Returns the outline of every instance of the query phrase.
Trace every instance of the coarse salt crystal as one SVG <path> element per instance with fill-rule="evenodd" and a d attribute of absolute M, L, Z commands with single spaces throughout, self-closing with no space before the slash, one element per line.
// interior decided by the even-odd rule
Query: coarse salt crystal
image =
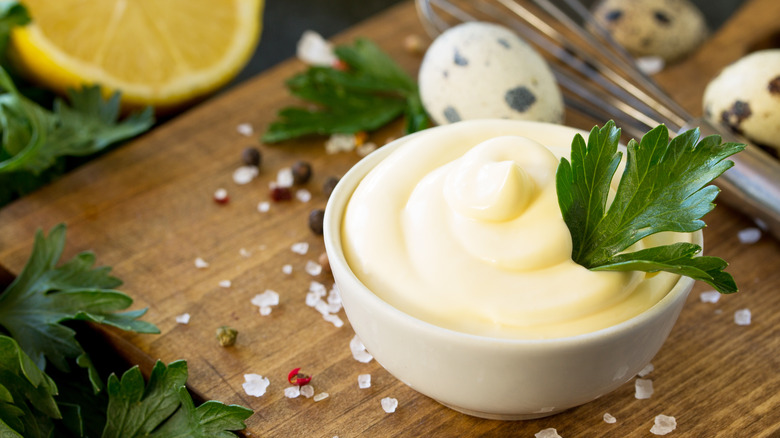
<path fill-rule="evenodd" d="M 556 432 L 558 431 L 554 428 L 549 428 L 541 430 L 534 435 L 535 438 L 563 438 Z"/>
<path fill-rule="evenodd" d="M 326 295 L 327 291 L 326 287 L 322 283 L 315 281 L 310 281 L 309 291 L 316 295 L 318 298 Z"/>
<path fill-rule="evenodd" d="M 300 242 L 293 244 L 291 247 L 291 251 L 298 254 L 303 255 L 307 253 L 309 248 L 309 244 L 306 242 Z"/>
<path fill-rule="evenodd" d="M 239 253 L 242 257 L 247 258 L 251 256 L 251 252 L 244 248 L 239 249 Z"/>
<path fill-rule="evenodd" d="M 175 317 L 175 321 L 180 324 L 188 324 L 190 320 L 190 314 L 188 313 L 184 313 Z"/>
<path fill-rule="evenodd" d="M 752 244 L 758 242 L 762 236 L 762 232 L 760 228 L 754 227 L 751 227 L 740 230 L 737 234 L 740 243 L 745 244 Z"/>
<path fill-rule="evenodd" d="M 292 386 L 291 387 L 287 387 L 284 391 L 285 397 L 290 398 L 296 398 L 300 396 L 300 387 L 298 386 Z"/>
<path fill-rule="evenodd" d="M 209 267 L 209 263 L 200 257 L 199 257 L 195 259 L 194 263 L 196 268 L 201 269 L 203 269 Z"/>
<path fill-rule="evenodd" d="M 322 266 L 319 264 L 313 261 L 307 261 L 306 265 L 305 266 L 305 270 L 308 274 L 312 276 L 316 276 L 320 274 L 322 271 Z"/>
<path fill-rule="evenodd" d="M 663 415 L 659 415 L 655 417 L 654 424 L 651 429 L 650 432 L 656 435 L 665 435 L 675 430 L 677 425 L 675 417 Z"/>
<path fill-rule="evenodd" d="M 603 416 L 603 420 L 605 423 L 612 424 L 616 423 L 616 418 L 610 414 L 609 413 L 605 413 Z"/>
<path fill-rule="evenodd" d="M 369 374 L 360 374 L 357 379 L 358 381 L 358 385 L 360 389 L 365 389 L 371 387 L 371 375 Z"/>
<path fill-rule="evenodd" d="M 376 143 L 372 142 L 367 142 L 363 144 L 356 148 L 356 152 L 360 157 L 364 157 L 368 155 L 377 149 L 377 147 Z"/>
<path fill-rule="evenodd" d="M 219 286 L 223 288 L 229 288 L 233 285 L 232 284 L 231 280 L 223 280 L 219 282 Z"/>
<path fill-rule="evenodd" d="M 286 264 L 282 266 L 282 272 L 285 274 L 290 275 L 293 271 L 293 266 L 289 264 Z"/>
<path fill-rule="evenodd" d="M 336 328 L 341 328 L 344 324 L 344 323 L 338 315 L 332 314 L 323 314 L 323 319 L 328 322 L 332 323 Z"/>
<path fill-rule="evenodd" d="M 279 294 L 274 291 L 269 289 L 262 293 L 257 295 L 253 299 L 252 297 L 251 303 L 259 307 L 259 311 L 262 316 L 268 316 L 271 312 L 271 306 L 275 306 L 279 304 Z"/>
<path fill-rule="evenodd" d="M 242 123 L 238 125 L 237 126 L 237 132 L 242 135 L 248 137 L 253 135 L 254 131 L 252 125 L 248 123 Z"/>
<path fill-rule="evenodd" d="M 644 377 L 648 375 L 652 372 L 654 371 L 654 367 L 652 363 L 648 363 L 647 365 L 640 370 L 637 374 L 640 377 Z"/>
<path fill-rule="evenodd" d="M 323 392 L 313 396 L 313 400 L 314 402 L 318 402 L 325 399 L 329 397 L 329 395 L 327 392 Z"/>
<path fill-rule="evenodd" d="M 311 200 L 312 196 L 311 192 L 309 190 L 305 189 L 300 189 L 296 191 L 296 199 L 297 199 L 301 202 L 308 202 Z"/>
<path fill-rule="evenodd" d="M 259 171 L 258 167 L 254 166 L 241 166 L 234 171 L 232 176 L 234 183 L 239 185 L 243 185 L 248 183 L 255 179 L 258 175 Z"/>
<path fill-rule="evenodd" d="M 312 385 L 308 384 L 307 385 L 301 386 L 300 389 L 300 394 L 307 398 L 311 398 L 314 394 L 314 388 Z"/>
<path fill-rule="evenodd" d="M 332 45 L 319 34 L 311 30 L 306 30 L 297 43 L 296 50 L 296 54 L 297 58 L 308 65 L 329 67 L 335 63 L 338 59 L 334 53 Z"/>
<path fill-rule="evenodd" d="M 357 142 L 354 134 L 343 134 L 337 133 L 331 135 L 325 144 L 326 154 L 335 154 L 341 152 L 348 152 L 355 149 Z"/>
<path fill-rule="evenodd" d="M 759 228 L 763 231 L 768 231 L 768 226 L 765 221 L 761 220 L 763 219 L 756 218 L 755 217 L 754 222 L 758 228 Z"/>
<path fill-rule="evenodd" d="M 652 380 L 648 379 L 636 379 L 635 384 L 635 399 L 649 399 L 654 392 Z"/>
<path fill-rule="evenodd" d="M 259 397 L 265 394 L 266 390 L 270 383 L 269 379 L 260 375 L 256 374 L 245 374 L 244 377 L 245 381 L 242 385 L 246 394 L 250 396 Z"/>
<path fill-rule="evenodd" d="M 321 298 L 314 292 L 308 292 L 306 295 L 305 300 L 305 304 L 310 307 L 314 307 L 318 304 L 317 303 L 321 301 Z"/>
<path fill-rule="evenodd" d="M 740 309 L 735 312 L 734 316 L 734 320 L 736 324 L 742 326 L 746 326 L 751 324 L 751 311 L 748 309 Z"/>
<path fill-rule="evenodd" d="M 719 292 L 715 291 L 705 291 L 700 294 L 700 301 L 704 303 L 716 303 L 718 302 L 721 295 Z"/>
<path fill-rule="evenodd" d="M 257 208 L 258 212 L 265 213 L 269 211 L 270 209 L 270 202 L 266 201 L 261 201 L 263 202 L 259 202 Z"/>
<path fill-rule="evenodd" d="M 397 399 L 390 397 L 386 397 L 382 399 L 381 400 L 381 405 L 383 409 L 386 413 L 392 413 L 396 411 L 398 404 L 398 403 Z"/>
<path fill-rule="evenodd" d="M 354 359 L 362 363 L 366 363 L 370 362 L 374 358 L 371 354 L 366 351 L 365 347 L 359 337 L 356 335 L 350 340 L 350 350 L 352 354 Z"/>
<path fill-rule="evenodd" d="M 223 188 L 218 188 L 214 193 L 213 197 L 217 202 L 221 202 L 227 200 L 228 196 L 227 190 Z"/>
<path fill-rule="evenodd" d="M 281 169 L 277 173 L 277 177 L 275 183 L 275 187 L 282 187 L 287 188 L 292 187 L 294 182 L 294 178 L 292 170 L 289 166 Z"/>
<path fill-rule="evenodd" d="M 662 57 L 654 56 L 643 56 L 645 57 L 640 57 L 635 60 L 637 68 L 645 74 L 648 75 L 653 75 L 663 70 L 665 66 L 665 62 Z"/>

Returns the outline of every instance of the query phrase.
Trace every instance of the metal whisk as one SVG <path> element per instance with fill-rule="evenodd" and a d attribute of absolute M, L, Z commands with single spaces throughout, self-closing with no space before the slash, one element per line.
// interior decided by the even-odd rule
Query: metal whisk
<path fill-rule="evenodd" d="M 726 128 L 714 125 L 701 118 L 695 118 L 658 87 L 653 80 L 638 69 L 635 61 L 621 46 L 616 43 L 579 0 L 559 0 L 555 3 L 548 0 L 416 0 L 418 13 L 427 32 L 434 37 L 455 24 L 468 21 L 492 21 L 512 29 L 546 57 L 562 90 L 567 108 L 600 124 L 612 118 L 625 133 L 638 139 L 643 133 L 661 123 L 674 132 L 699 127 L 703 135 L 718 134 L 726 141 L 745 142 Z M 775 237 L 780 239 L 780 163 L 756 146 L 749 145 L 743 152 L 731 157 L 735 165 L 715 182 L 723 191 L 719 198 L 754 218 L 761 220 Z"/>

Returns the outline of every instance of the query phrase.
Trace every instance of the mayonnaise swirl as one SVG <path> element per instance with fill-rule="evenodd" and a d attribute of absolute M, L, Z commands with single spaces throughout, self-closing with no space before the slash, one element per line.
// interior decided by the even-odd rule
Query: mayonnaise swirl
<path fill-rule="evenodd" d="M 664 273 L 646 277 L 644 273 L 592 272 L 571 261 L 571 235 L 560 213 L 555 187 L 555 172 L 561 155 L 567 155 L 575 130 L 542 123 L 491 120 L 458 123 L 426 131 L 408 139 L 368 173 L 350 198 L 342 226 L 345 257 L 356 276 L 379 297 L 410 315 L 448 329 L 488 336 L 533 339 L 567 336 L 594 331 L 624 321 L 651 307 L 671 289 L 678 277 Z"/>

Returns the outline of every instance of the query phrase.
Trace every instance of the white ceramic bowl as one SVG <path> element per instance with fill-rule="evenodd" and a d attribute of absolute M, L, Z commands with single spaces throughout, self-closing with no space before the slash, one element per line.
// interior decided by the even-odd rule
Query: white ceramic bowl
<path fill-rule="evenodd" d="M 587 334 L 547 340 L 519 340 L 494 338 L 462 333 L 436 326 L 406 314 L 379 298 L 358 279 L 348 265 L 342 250 L 341 227 L 344 212 L 354 190 L 368 172 L 410 137 L 403 137 L 383 147 L 362 160 L 343 177 L 331 195 L 325 212 L 324 236 L 329 262 L 351 325 L 368 350 L 387 371 L 412 388 L 458 411 L 483 418 L 513 420 L 543 417 L 586 403 L 615 389 L 629 380 L 653 358 L 669 334 L 694 283 L 690 278 L 682 277 L 663 299 L 644 313 L 614 326 Z M 693 243 L 702 244 L 701 231 L 693 236 Z M 575 132 L 571 128 L 559 127 L 565 135 Z"/>

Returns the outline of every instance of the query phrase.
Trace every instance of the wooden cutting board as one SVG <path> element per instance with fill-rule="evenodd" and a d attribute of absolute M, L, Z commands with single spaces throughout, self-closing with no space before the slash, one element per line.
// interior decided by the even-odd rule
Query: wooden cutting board
<path fill-rule="evenodd" d="M 343 175 L 359 158 L 355 153 L 325 154 L 321 138 L 274 146 L 262 145 L 263 163 L 259 178 L 241 187 L 231 180 L 245 146 L 259 145 L 257 138 L 281 107 L 295 102 L 283 88 L 283 80 L 305 67 L 293 59 L 218 97 L 203 104 L 126 145 L 78 169 L 57 182 L 0 210 L 0 266 L 17 275 L 28 257 L 35 231 L 63 222 L 69 226 L 65 259 L 82 250 L 94 250 L 100 264 L 114 266 L 113 273 L 126 282 L 121 289 L 135 298 L 134 308 L 149 307 L 145 319 L 161 327 L 161 335 L 137 335 L 99 328 L 111 348 L 105 355 L 117 354 L 149 371 L 153 361 L 186 359 L 190 367 L 189 388 L 199 397 L 246 405 L 256 412 L 247 422 L 246 436 L 309 437 L 412 436 L 529 436 L 551 426 L 564 437 L 647 436 L 657 414 L 676 416 L 678 427 L 670 436 L 780 437 L 780 245 L 768 236 L 751 245 L 739 243 L 737 232 L 753 223 L 724 205 L 707 217 L 706 252 L 726 258 L 742 291 L 713 304 L 701 303 L 698 295 L 707 287 L 697 284 L 670 337 L 653 362 L 655 394 L 649 400 L 636 400 L 633 381 L 593 402 L 548 418 L 518 422 L 488 421 L 459 414 L 406 387 L 374 362 L 364 364 L 353 360 L 348 346 L 353 334 L 349 324 L 336 329 L 303 303 L 310 281 L 317 280 L 330 287 L 333 279 L 326 273 L 313 277 L 304 271 L 305 264 L 323 253 L 323 241 L 306 226 L 309 211 L 326 205 L 321 186 L 326 177 Z M 661 73 L 658 78 L 671 94 L 694 114 L 700 114 L 700 100 L 705 85 L 724 65 L 744 55 L 757 40 L 779 29 L 780 1 L 754 0 L 747 3 L 694 57 Z M 405 35 L 424 35 L 411 2 L 404 3 L 338 36 L 340 43 L 361 35 L 373 39 L 413 75 L 422 59 L 402 48 Z M 279 169 L 298 160 L 309 161 L 315 174 L 307 187 L 313 200 L 273 203 L 267 213 L 258 212 L 258 203 L 269 200 L 268 185 Z M 287 373 L 295 366 L 314 376 L 314 388 L 331 396 L 321 402 L 283 397 Z M 258 398 L 246 395 L 242 388 L 245 373 L 258 373 L 271 379 L 267 394 Z M 278 291 L 282 300 L 269 316 L 261 316 L 249 300 L 267 289 Z M 233 325 L 240 333 L 236 346 L 222 349 L 213 335 L 220 325 Z M 400 122 L 371 135 L 378 144 L 401 134 Z M 734 311 L 746 308 L 753 312 L 753 324 L 741 327 L 734 323 Z M 396 397 L 400 405 L 394 414 L 385 414 L 380 405 L 381 398 Z M 227 189 L 231 202 L 221 206 L 211 199 L 218 187 Z M 359 390 L 357 375 L 371 373 L 372 387 Z M 236 130 L 241 123 L 251 123 L 256 134 L 247 138 Z M 299 241 L 310 244 L 307 254 L 295 254 L 290 247 Z M 190 313 L 190 324 L 176 324 L 175 316 Z M 606 424 L 601 417 L 607 412 L 618 418 L 615 424 Z M 194 262 L 200 256 L 211 266 L 197 270 Z M 290 275 L 283 273 L 284 264 L 294 268 Z M 230 280 L 230 287 L 220 287 L 222 280 Z"/>

